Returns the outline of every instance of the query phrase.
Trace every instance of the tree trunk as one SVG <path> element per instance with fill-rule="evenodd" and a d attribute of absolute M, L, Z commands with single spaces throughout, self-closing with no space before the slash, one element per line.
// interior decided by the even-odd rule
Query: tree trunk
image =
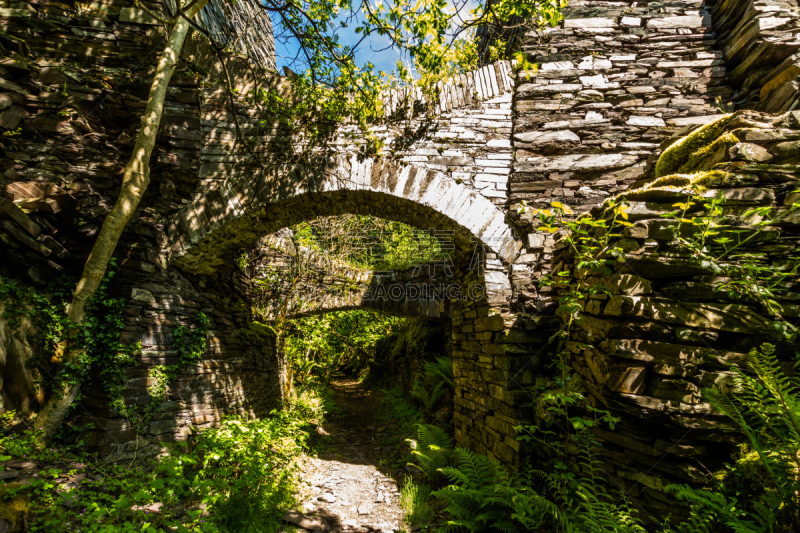
<path fill-rule="evenodd" d="M 88 259 L 73 296 L 68 315 L 71 324 L 77 325 L 83 322 L 86 304 L 93 295 L 103 279 L 109 262 L 124 228 L 135 212 L 149 184 L 149 164 L 160 123 L 166 92 L 189 28 L 189 23 L 179 16 L 172 29 L 154 76 L 141 126 L 131 158 L 125 168 L 120 194 L 114 206 L 106 218 Z M 67 411 L 79 392 L 81 383 L 67 385 L 61 390 L 56 390 L 36 419 L 36 427 L 43 430 L 47 437 L 53 436 L 66 415 Z M 186 18 L 193 18 L 209 0 L 200 0 L 186 12 Z M 70 360 L 73 354 L 65 354 L 63 359 Z"/>

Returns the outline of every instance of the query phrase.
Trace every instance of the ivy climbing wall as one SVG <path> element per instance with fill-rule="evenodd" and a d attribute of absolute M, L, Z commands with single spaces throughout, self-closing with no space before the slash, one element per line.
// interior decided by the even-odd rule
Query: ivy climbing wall
<path fill-rule="evenodd" d="M 0 271 L 3 277 L 48 295 L 53 281 L 61 291 L 75 281 L 103 221 L 118 193 L 123 167 L 130 154 L 154 68 L 165 38 L 164 30 L 126 1 L 110 0 L 74 6 L 36 2 L 4 3 L 0 7 L 2 37 L 0 125 L 4 128 L 0 208 Z M 253 325 L 245 282 L 231 258 L 210 277 L 199 279 L 169 268 L 163 249 L 165 220 L 197 186 L 200 144 L 193 128 L 199 128 L 202 72 L 212 77 L 220 74 L 206 68 L 212 51 L 195 37 L 183 51 L 189 56 L 172 79 L 153 163 L 152 183 L 142 206 L 120 239 L 110 296 L 123 299 L 121 342 L 142 346 L 135 366 L 122 368 L 124 386 L 120 398 L 107 395 L 103 376 L 96 375 L 86 384 L 71 423 L 77 426 L 90 424 L 89 441 L 101 454 L 121 459 L 158 453 L 161 442 L 184 438 L 191 429 L 215 425 L 224 414 L 264 414 L 280 405 L 283 370 L 271 329 Z M 31 340 L 37 334 L 24 321 L 18 329 L 3 319 L 1 339 L 4 409 L 37 410 L 44 400 L 40 387 L 52 378 L 44 371 L 38 376 L 28 365 L 39 353 Z M 176 364 L 180 357 L 173 333 L 178 326 L 199 327 L 199 313 L 209 316 L 208 342 L 201 360 L 181 368 L 152 417 L 138 425 L 111 406 L 115 400 L 122 400 L 131 412 L 150 403 L 158 381 L 154 369 Z M 20 303 L 20 298 L 4 301 L 4 311 Z M 253 79 L 243 75 L 237 78 L 242 88 Z M 231 69 L 242 59 L 231 58 Z"/>

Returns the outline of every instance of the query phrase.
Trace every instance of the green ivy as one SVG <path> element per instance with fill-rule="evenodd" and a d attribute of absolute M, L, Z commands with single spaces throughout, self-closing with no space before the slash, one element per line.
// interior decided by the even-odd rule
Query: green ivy
<path fill-rule="evenodd" d="M 193 327 L 180 325 L 173 331 L 173 346 L 178 350 L 178 362 L 170 365 L 157 365 L 150 370 L 149 375 L 151 383 L 148 387 L 148 392 L 150 396 L 150 401 L 139 414 L 126 412 L 125 416 L 131 419 L 137 429 L 137 433 L 145 427 L 157 412 L 166 395 L 169 384 L 175 380 L 181 371 L 195 361 L 202 359 L 206 346 L 210 320 L 204 313 L 200 312 L 197 317 L 199 324 Z"/>
<path fill-rule="evenodd" d="M 30 320 L 31 328 L 24 334 L 36 352 L 30 363 L 36 367 L 35 375 L 39 384 L 46 379 L 50 384 L 48 389 L 61 390 L 63 384 L 84 382 L 94 375 L 99 381 L 102 391 L 108 394 L 115 409 L 124 414 L 126 410 L 121 396 L 126 384 L 125 369 L 134 364 L 141 349 L 141 344 L 128 345 L 119 341 L 124 324 L 123 311 L 127 302 L 121 298 L 111 298 L 108 293 L 110 282 L 115 274 L 116 264 L 113 259 L 100 286 L 86 307 L 86 316 L 83 322 L 77 326 L 70 323 L 67 317 L 67 303 L 73 292 L 74 280 L 64 277 L 50 284 L 42 291 L 29 287 L 22 286 L 11 280 L 1 280 L 0 285 L 0 298 L 4 303 L 3 317 L 16 335 L 20 335 L 23 318 Z M 62 364 L 63 352 L 71 350 L 79 355 Z"/>

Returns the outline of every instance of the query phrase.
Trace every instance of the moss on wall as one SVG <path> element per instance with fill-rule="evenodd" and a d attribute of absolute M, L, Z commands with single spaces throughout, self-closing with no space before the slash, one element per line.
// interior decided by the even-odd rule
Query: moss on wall
<path fill-rule="evenodd" d="M 28 530 L 24 517 L 29 513 L 29 497 L 24 494 L 9 497 L 0 493 L 0 520 L 5 521 L 10 528 L 6 530 L 11 533 L 24 531 Z M 4 488 L 4 492 L 23 487 L 21 483 L 7 484 Z"/>
<path fill-rule="evenodd" d="M 661 155 L 656 165 L 655 176 L 658 178 L 672 174 L 692 171 L 691 165 L 705 160 L 711 147 L 718 139 L 724 130 L 737 115 L 733 114 L 728 114 L 715 121 L 707 124 L 669 146 Z M 715 150 L 721 145 L 716 145 Z"/>
<path fill-rule="evenodd" d="M 708 188 L 732 187 L 740 184 L 742 177 L 725 171 L 712 170 L 690 174 L 673 174 L 661 177 L 637 189 L 620 194 L 605 201 L 603 205 L 604 209 L 603 216 L 609 215 L 608 206 L 612 201 L 616 203 L 623 199 L 630 201 L 655 201 L 659 200 L 666 201 L 664 197 L 674 198 L 675 195 L 669 193 L 684 192 L 686 197 L 691 193 L 696 193 Z"/>

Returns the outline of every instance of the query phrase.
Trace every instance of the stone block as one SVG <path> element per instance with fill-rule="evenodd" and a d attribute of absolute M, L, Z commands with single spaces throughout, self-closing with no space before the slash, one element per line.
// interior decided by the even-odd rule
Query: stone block
<path fill-rule="evenodd" d="M 673 16 L 665 18 L 652 18 L 647 21 L 646 26 L 648 28 L 660 29 L 665 28 L 696 28 L 711 27 L 712 21 L 710 15 L 688 15 L 686 16 Z"/>
<path fill-rule="evenodd" d="M 567 18 L 564 22 L 564 28 L 578 28 L 582 29 L 587 28 L 613 28 L 617 26 L 616 20 L 612 18 L 608 18 L 596 17 L 598 18 L 576 19 Z"/>
<path fill-rule="evenodd" d="M 732 364 L 742 364 L 746 360 L 747 354 L 726 351 L 703 347 L 687 346 L 654 341 L 630 339 L 614 339 L 601 342 L 599 348 L 610 355 L 650 363 L 656 363 L 674 366 L 694 366 L 707 365 L 726 368 Z"/>
<path fill-rule="evenodd" d="M 666 127 L 666 124 L 663 119 L 658 117 L 640 116 L 631 116 L 627 119 L 626 124 L 630 126 L 645 127 Z"/>
<path fill-rule="evenodd" d="M 474 321 L 475 331 L 480 332 L 484 331 L 495 332 L 503 331 L 505 327 L 504 318 L 500 315 L 492 315 L 486 317 L 478 318 Z"/>

